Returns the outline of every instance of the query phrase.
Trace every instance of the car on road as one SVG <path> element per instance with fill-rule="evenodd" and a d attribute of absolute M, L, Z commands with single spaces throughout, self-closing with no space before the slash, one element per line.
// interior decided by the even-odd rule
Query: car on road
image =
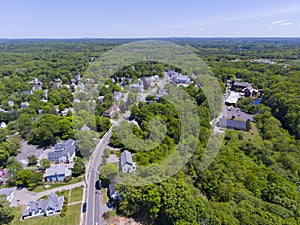
<path fill-rule="evenodd" d="M 96 191 L 97 190 L 101 190 L 101 181 L 99 180 L 97 180 L 95 184 Z"/>
<path fill-rule="evenodd" d="M 83 203 L 82 208 L 82 212 L 85 213 L 87 208 L 87 203 Z"/>

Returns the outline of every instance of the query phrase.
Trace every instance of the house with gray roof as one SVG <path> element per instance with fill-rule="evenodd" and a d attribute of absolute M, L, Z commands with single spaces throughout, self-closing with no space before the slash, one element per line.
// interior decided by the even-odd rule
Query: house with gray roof
<path fill-rule="evenodd" d="M 175 83 L 179 84 L 181 83 L 185 83 L 187 84 L 191 82 L 189 81 L 191 81 L 189 76 L 188 75 L 184 75 L 178 74 L 180 75 L 173 75 L 171 76 L 170 81 L 171 83 Z"/>
<path fill-rule="evenodd" d="M 128 151 L 126 150 L 121 153 L 120 162 L 120 170 L 123 172 L 130 173 L 136 170 L 136 164 L 132 159 L 132 154 Z"/>
<path fill-rule="evenodd" d="M 1 189 L 0 190 L 0 195 L 2 198 L 3 199 L 9 202 L 13 199 L 14 195 L 14 193 L 13 189 L 7 188 L 3 188 Z"/>
<path fill-rule="evenodd" d="M 115 91 L 113 94 L 114 101 L 116 101 L 116 102 L 121 100 L 122 94 L 121 92 Z"/>
<path fill-rule="evenodd" d="M 39 216 L 44 216 L 49 217 L 47 216 L 55 215 L 61 213 L 63 205 L 64 200 L 64 196 L 58 196 L 57 194 L 53 193 L 49 195 L 48 199 L 41 199 L 40 201 L 36 202 L 30 202 L 25 209 L 22 214 L 22 218 L 23 220 Z"/>
<path fill-rule="evenodd" d="M 72 175 L 72 173 L 70 169 L 65 165 L 56 165 L 58 166 L 53 166 L 49 168 L 46 169 L 45 174 L 45 179 L 48 183 L 49 182 L 63 181 L 65 177 L 68 177 Z"/>
<path fill-rule="evenodd" d="M 60 142 L 55 145 L 54 147 L 54 151 L 49 153 L 48 154 L 48 159 L 53 163 L 69 163 L 74 161 L 76 149 L 77 144 L 75 140 L 71 139 L 68 139 L 70 140 Z"/>
<path fill-rule="evenodd" d="M 118 178 L 115 178 L 109 185 L 108 189 L 109 191 L 109 197 L 114 200 L 116 200 L 121 199 L 121 195 L 116 191 L 115 186 L 117 184 L 121 182 Z"/>

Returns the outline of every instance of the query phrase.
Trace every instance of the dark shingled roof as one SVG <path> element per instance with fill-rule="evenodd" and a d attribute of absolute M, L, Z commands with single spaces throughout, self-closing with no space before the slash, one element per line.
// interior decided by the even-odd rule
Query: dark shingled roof
<path fill-rule="evenodd" d="M 233 86 L 246 88 L 247 87 L 252 86 L 252 84 L 247 82 L 241 82 L 235 81 L 233 85 Z"/>
<path fill-rule="evenodd" d="M 233 129 L 244 130 L 246 130 L 246 123 L 245 121 L 233 120 L 221 118 L 218 123 L 218 126 L 221 127 Z"/>
<path fill-rule="evenodd" d="M 109 185 L 109 195 L 112 199 L 112 196 L 116 193 L 115 189 L 115 185 L 121 182 L 121 180 L 117 178 L 115 178 Z"/>

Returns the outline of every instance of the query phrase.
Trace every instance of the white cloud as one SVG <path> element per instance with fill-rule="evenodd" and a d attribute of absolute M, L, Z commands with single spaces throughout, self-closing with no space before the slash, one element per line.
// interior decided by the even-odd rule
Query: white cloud
<path fill-rule="evenodd" d="M 280 24 L 284 22 L 281 20 L 277 20 L 279 21 L 273 21 L 272 24 Z"/>
<path fill-rule="evenodd" d="M 284 26 L 292 25 L 294 23 L 288 22 L 280 24 Z"/>

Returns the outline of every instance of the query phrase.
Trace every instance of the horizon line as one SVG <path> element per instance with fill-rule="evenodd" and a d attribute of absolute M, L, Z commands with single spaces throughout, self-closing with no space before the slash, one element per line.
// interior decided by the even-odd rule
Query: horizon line
<path fill-rule="evenodd" d="M 295 39 L 299 39 L 300 37 L 300 36 L 164 36 L 166 37 L 162 36 L 149 37 L 145 36 L 146 37 L 0 37 L 0 40 L 31 40 L 35 39 L 54 40 L 65 40 L 92 39 L 185 39 L 194 39 L 203 39 L 207 38 L 212 39 L 223 39 L 228 38 L 228 39 L 249 38 L 258 38 L 256 39 L 263 38 L 269 38 L 274 39 L 278 38 Z"/>

